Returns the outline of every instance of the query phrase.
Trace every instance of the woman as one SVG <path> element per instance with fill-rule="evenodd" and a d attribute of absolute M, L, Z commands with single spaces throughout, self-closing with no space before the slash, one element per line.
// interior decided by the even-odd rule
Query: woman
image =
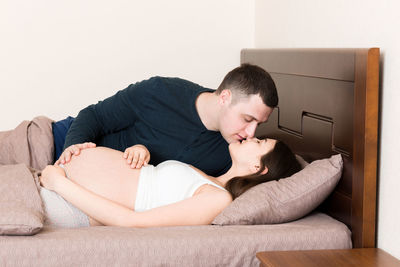
<path fill-rule="evenodd" d="M 195 225 L 210 224 L 217 215 L 238 196 L 253 186 L 263 182 L 289 176 L 301 169 L 290 149 L 282 142 L 271 139 L 260 140 L 253 138 L 245 141 L 229 144 L 229 151 L 232 158 L 232 165 L 228 172 L 216 178 L 208 176 L 199 170 L 180 162 L 171 160 L 163 162 L 156 167 L 148 165 L 138 169 L 130 168 L 119 151 L 101 147 L 82 150 L 78 157 L 73 157 L 71 161 L 62 167 L 55 165 L 48 166 L 42 171 L 41 183 L 46 189 L 41 189 L 41 194 L 45 207 L 47 224 L 56 226 L 75 227 L 94 225 L 108 225 L 134 227 L 142 227 L 184 225 Z"/>

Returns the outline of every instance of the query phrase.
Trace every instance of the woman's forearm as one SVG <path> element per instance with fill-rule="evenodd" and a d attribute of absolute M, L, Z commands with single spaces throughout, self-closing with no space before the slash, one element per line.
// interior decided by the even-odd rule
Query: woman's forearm
<path fill-rule="evenodd" d="M 64 177 L 60 177 L 55 184 L 54 191 L 56 192 L 69 202 L 81 210 L 86 214 L 105 225 L 123 226 L 127 220 L 134 212 L 134 211 L 108 199 L 98 195 L 92 192 Z"/>

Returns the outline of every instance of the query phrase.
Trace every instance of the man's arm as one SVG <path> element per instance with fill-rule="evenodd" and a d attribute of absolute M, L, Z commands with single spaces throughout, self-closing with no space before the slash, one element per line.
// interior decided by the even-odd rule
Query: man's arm
<path fill-rule="evenodd" d="M 67 133 L 62 153 L 55 163 L 66 163 L 70 161 L 72 155 L 79 155 L 81 149 L 85 148 L 84 143 L 92 143 L 96 144 L 102 137 L 108 134 L 114 133 L 133 125 L 137 119 L 136 109 L 140 109 L 141 101 L 139 100 L 145 96 L 146 89 L 149 85 L 148 81 L 144 81 L 139 83 L 133 84 L 125 89 L 120 91 L 114 95 L 96 104 L 88 106 L 88 107 L 80 111 L 77 117 L 76 117 Z"/>
<path fill-rule="evenodd" d="M 96 143 L 98 139 L 107 134 L 117 132 L 134 124 L 137 118 L 136 113 L 136 109 L 138 105 L 135 100 L 135 93 L 139 92 L 138 84 L 134 84 L 106 99 L 95 104 L 91 105 L 80 111 L 78 115 L 74 120 L 70 128 L 67 133 L 64 146 L 64 150 L 68 147 L 74 144 L 78 144 L 86 142 L 92 142 Z"/>

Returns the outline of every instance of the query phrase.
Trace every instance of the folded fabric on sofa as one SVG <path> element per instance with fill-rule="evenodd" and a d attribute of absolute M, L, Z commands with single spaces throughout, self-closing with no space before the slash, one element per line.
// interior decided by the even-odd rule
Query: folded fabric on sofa
<path fill-rule="evenodd" d="M 24 164 L 17 164 L 15 165 L 8 165 L 0 166 L 0 235 L 33 235 L 40 231 L 43 226 L 44 216 L 44 212 L 42 206 L 42 201 L 38 189 L 38 172 L 29 168 Z"/>
<path fill-rule="evenodd" d="M 44 116 L 39 116 L 30 121 L 26 120 L 21 123 L 13 130 L 5 131 L 0 132 L 0 165 L 4 165 L 24 163 L 25 165 L 41 170 L 47 165 L 53 163 L 54 155 L 54 143 L 52 131 L 52 120 Z"/>

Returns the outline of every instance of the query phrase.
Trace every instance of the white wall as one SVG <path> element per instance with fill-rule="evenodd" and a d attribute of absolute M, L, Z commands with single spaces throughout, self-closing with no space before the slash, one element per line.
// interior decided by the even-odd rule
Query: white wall
<path fill-rule="evenodd" d="M 79 110 L 108 96 L 134 82 L 156 75 L 182 77 L 212 88 L 217 87 L 225 74 L 240 63 L 240 48 L 254 46 L 254 1 L 228 0 L 213 1 L 159 0 L 134 1 L 124 0 L 105 1 L 101 0 L 80 1 L 76 0 L 63 1 L 41 0 L 0 0 L 0 131 L 13 128 L 22 120 L 32 118 L 37 115 L 45 115 L 56 120 L 62 119 L 69 115 L 76 116 Z"/>
<path fill-rule="evenodd" d="M 400 9 L 400 2 L 396 0 L 386 0 L 382 1 L 370 0 L 355 0 L 351 1 L 343 0 L 328 1 L 314 0 L 284 0 L 276 1 L 256 0 L 255 47 L 260 48 L 305 47 L 381 47 L 382 67 L 381 88 L 382 92 L 381 107 L 380 156 L 378 215 L 377 245 L 394 256 L 400 259 L 400 195 L 398 191 L 400 187 L 400 169 L 399 158 L 400 144 L 398 137 L 400 130 L 399 116 L 400 112 L 400 92 L 399 88 L 400 80 L 400 21 L 397 16 Z"/>

